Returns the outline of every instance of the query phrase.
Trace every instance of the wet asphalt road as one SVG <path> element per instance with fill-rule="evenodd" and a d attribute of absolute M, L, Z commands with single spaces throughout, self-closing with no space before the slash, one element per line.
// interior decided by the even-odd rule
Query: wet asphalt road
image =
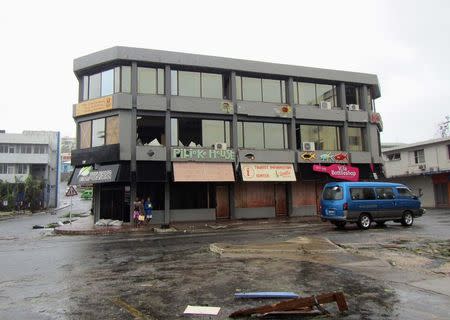
<path fill-rule="evenodd" d="M 201 234 L 119 234 L 104 236 L 53 236 L 44 230 L 31 230 L 32 225 L 54 221 L 56 217 L 47 214 L 0 221 L 0 319 L 172 319 L 183 318 L 182 314 L 187 304 L 218 306 L 222 307 L 221 313 L 213 319 L 227 319 L 226 315 L 245 306 L 253 306 L 262 302 L 234 301 L 233 294 L 238 291 L 293 291 L 305 296 L 326 291 L 343 290 L 346 294 L 350 309 L 348 315 L 338 317 L 345 319 L 419 319 L 430 318 L 429 309 L 437 319 L 447 319 L 450 312 L 450 297 L 411 287 L 407 284 L 373 279 L 369 274 L 363 274 L 327 265 L 303 261 L 255 258 L 222 258 L 209 251 L 209 244 L 215 242 L 235 243 L 276 242 L 299 236 L 316 235 L 325 236 L 336 243 L 360 243 L 387 242 L 400 238 L 450 239 L 450 211 L 430 211 L 425 217 L 418 219 L 413 228 L 404 228 L 396 224 L 389 224 L 384 228 L 374 228 L 364 232 L 351 227 L 346 230 L 338 230 L 328 224 L 318 224 L 300 228 L 287 227 L 282 229 L 243 231 L 239 230 L 222 230 Z M 326 305 L 332 311 L 336 311 L 332 305 Z"/>

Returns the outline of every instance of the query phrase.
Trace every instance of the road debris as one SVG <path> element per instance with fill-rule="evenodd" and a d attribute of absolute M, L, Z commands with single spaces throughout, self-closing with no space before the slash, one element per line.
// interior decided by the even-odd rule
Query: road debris
<path fill-rule="evenodd" d="M 235 298 L 252 299 L 259 299 L 257 298 L 268 299 L 276 298 L 289 299 L 298 298 L 299 296 L 298 294 L 291 292 L 247 292 L 243 293 L 236 293 L 234 294 Z"/>
<path fill-rule="evenodd" d="M 184 313 L 185 314 L 207 315 L 216 315 L 220 312 L 220 307 L 199 306 L 194 306 L 188 305 L 185 310 Z"/>
<path fill-rule="evenodd" d="M 228 317 L 235 318 L 254 315 L 262 315 L 274 312 L 296 311 L 311 312 L 315 306 L 323 314 L 329 314 L 321 305 L 322 304 L 336 302 L 340 313 L 348 310 L 347 303 L 343 292 L 332 292 L 309 297 L 299 298 L 283 301 L 275 304 L 246 309 L 242 309 L 234 312 Z"/>

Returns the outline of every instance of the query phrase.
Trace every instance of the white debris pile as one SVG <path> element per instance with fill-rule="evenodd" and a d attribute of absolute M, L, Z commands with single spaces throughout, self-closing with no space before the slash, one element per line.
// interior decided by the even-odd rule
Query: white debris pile
<path fill-rule="evenodd" d="M 101 219 L 94 224 L 97 226 L 121 226 L 123 222 L 119 220 L 105 219 Z"/>

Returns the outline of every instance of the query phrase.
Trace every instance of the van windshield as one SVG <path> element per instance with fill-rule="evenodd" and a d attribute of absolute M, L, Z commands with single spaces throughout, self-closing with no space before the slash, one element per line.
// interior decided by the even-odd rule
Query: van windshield
<path fill-rule="evenodd" d="M 335 186 L 331 187 L 326 187 L 323 192 L 323 199 L 326 200 L 342 200 L 343 198 L 343 192 L 342 187 L 338 186 Z"/>

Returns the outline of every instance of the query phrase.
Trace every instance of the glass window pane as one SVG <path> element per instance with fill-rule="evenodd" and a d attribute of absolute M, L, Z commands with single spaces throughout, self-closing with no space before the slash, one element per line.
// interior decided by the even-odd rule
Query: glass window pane
<path fill-rule="evenodd" d="M 314 142 L 316 150 L 319 146 L 318 130 L 318 126 L 310 125 L 301 125 L 300 128 L 300 139 L 302 143 L 307 142 Z"/>
<path fill-rule="evenodd" d="M 104 96 L 113 94 L 114 84 L 114 70 L 112 69 L 102 72 L 101 81 L 101 96 Z"/>
<path fill-rule="evenodd" d="M 126 93 L 130 93 L 131 91 L 131 67 L 127 66 L 122 66 L 121 69 L 121 84 L 122 92 Z"/>
<path fill-rule="evenodd" d="M 349 127 L 348 130 L 348 135 L 349 139 L 348 144 L 348 149 L 351 151 L 364 151 L 364 143 L 362 133 L 362 129 L 360 128 Z"/>
<path fill-rule="evenodd" d="M 88 97 L 89 87 L 89 78 L 88 76 L 84 76 L 83 79 L 83 101 L 88 100 L 89 96 Z"/>
<path fill-rule="evenodd" d="M 216 120 L 202 120 L 202 146 L 205 147 L 210 147 L 214 145 L 215 143 L 220 142 L 225 142 L 224 131 L 224 121 Z"/>
<path fill-rule="evenodd" d="M 284 148 L 287 149 L 289 148 L 288 139 L 288 133 L 287 128 L 289 127 L 285 124 L 283 124 L 284 140 Z"/>
<path fill-rule="evenodd" d="M 317 105 L 315 88 L 315 84 L 311 83 L 307 83 L 299 82 L 299 101 L 301 105 Z"/>
<path fill-rule="evenodd" d="M 223 98 L 223 94 L 222 92 L 223 88 L 222 81 L 222 75 L 220 74 L 202 73 L 201 77 L 202 87 L 202 97 L 207 98 L 214 98 L 221 99 Z"/>
<path fill-rule="evenodd" d="M 281 92 L 280 81 L 276 80 L 262 79 L 263 95 L 263 101 L 268 102 L 280 103 L 282 101 L 281 96 Z"/>
<path fill-rule="evenodd" d="M 180 96 L 200 97 L 200 73 L 196 72 L 178 71 L 178 83 L 179 89 L 178 91 Z"/>
<path fill-rule="evenodd" d="M 178 95 L 178 71 L 174 70 L 171 70 L 171 95 Z"/>
<path fill-rule="evenodd" d="M 164 83 L 164 69 L 160 69 L 162 68 L 158 69 L 158 94 L 163 95 L 165 94 L 164 89 L 165 88 Z"/>
<path fill-rule="evenodd" d="M 85 121 L 87 122 L 83 122 L 79 123 L 79 133 L 80 149 L 89 148 L 91 147 L 91 121 Z"/>
<path fill-rule="evenodd" d="M 114 92 L 116 93 L 120 92 L 120 67 L 116 67 L 114 70 Z"/>
<path fill-rule="evenodd" d="M 319 126 L 319 146 L 318 150 L 340 150 L 339 137 L 339 132 L 338 127 L 330 126 Z"/>
<path fill-rule="evenodd" d="M 245 122 L 244 125 L 245 149 L 246 148 L 264 149 L 263 125 L 263 123 L 251 122 Z"/>
<path fill-rule="evenodd" d="M 237 124 L 238 130 L 237 129 L 238 133 L 238 146 L 239 148 L 243 148 L 244 147 L 243 134 L 243 122 L 238 122 L 238 126 Z"/>
<path fill-rule="evenodd" d="M 138 93 L 145 94 L 156 94 L 157 91 L 156 86 L 156 69 L 150 68 L 148 68 L 138 67 Z"/>
<path fill-rule="evenodd" d="M 240 76 L 236 76 L 236 99 L 238 100 L 242 100 L 242 78 Z"/>
<path fill-rule="evenodd" d="M 286 83 L 283 79 L 281 82 L 281 101 L 282 103 L 286 103 Z"/>
<path fill-rule="evenodd" d="M 229 145 L 227 146 L 231 147 L 230 130 L 230 123 L 229 121 L 225 121 L 225 142 Z"/>
<path fill-rule="evenodd" d="M 101 85 L 100 81 L 101 75 L 99 72 L 98 74 L 92 75 L 89 78 L 89 99 L 92 99 L 100 97 L 100 89 Z"/>
<path fill-rule="evenodd" d="M 298 82 L 294 82 L 293 86 L 294 104 L 298 104 L 299 103 L 298 96 Z"/>
<path fill-rule="evenodd" d="M 334 100 L 334 86 L 330 85 L 317 84 L 316 86 L 318 103 L 319 105 L 321 101 L 325 101 L 330 102 L 332 107 L 336 106 L 335 105 Z"/>
<path fill-rule="evenodd" d="M 178 120 L 175 118 L 171 118 L 171 145 L 174 146 L 178 146 Z"/>
<path fill-rule="evenodd" d="M 346 102 L 347 105 L 354 104 L 358 104 L 359 106 L 359 91 L 357 87 L 345 84 Z"/>
<path fill-rule="evenodd" d="M 284 149 L 284 141 L 283 124 L 269 123 L 264 123 L 265 148 L 270 149 Z"/>
<path fill-rule="evenodd" d="M 257 78 L 253 78 L 243 77 L 242 80 L 243 100 L 254 101 L 262 101 L 261 83 L 261 79 Z"/>
<path fill-rule="evenodd" d="M 106 143 L 107 145 L 112 144 L 118 144 L 119 142 L 119 117 L 117 116 L 112 116 L 114 117 L 110 117 L 106 118 Z"/>
<path fill-rule="evenodd" d="M 92 138 L 92 147 L 101 146 L 105 144 L 105 118 L 100 118 L 102 119 L 97 119 L 92 121 L 92 129 L 93 127 L 92 133 L 93 131 Z"/>

